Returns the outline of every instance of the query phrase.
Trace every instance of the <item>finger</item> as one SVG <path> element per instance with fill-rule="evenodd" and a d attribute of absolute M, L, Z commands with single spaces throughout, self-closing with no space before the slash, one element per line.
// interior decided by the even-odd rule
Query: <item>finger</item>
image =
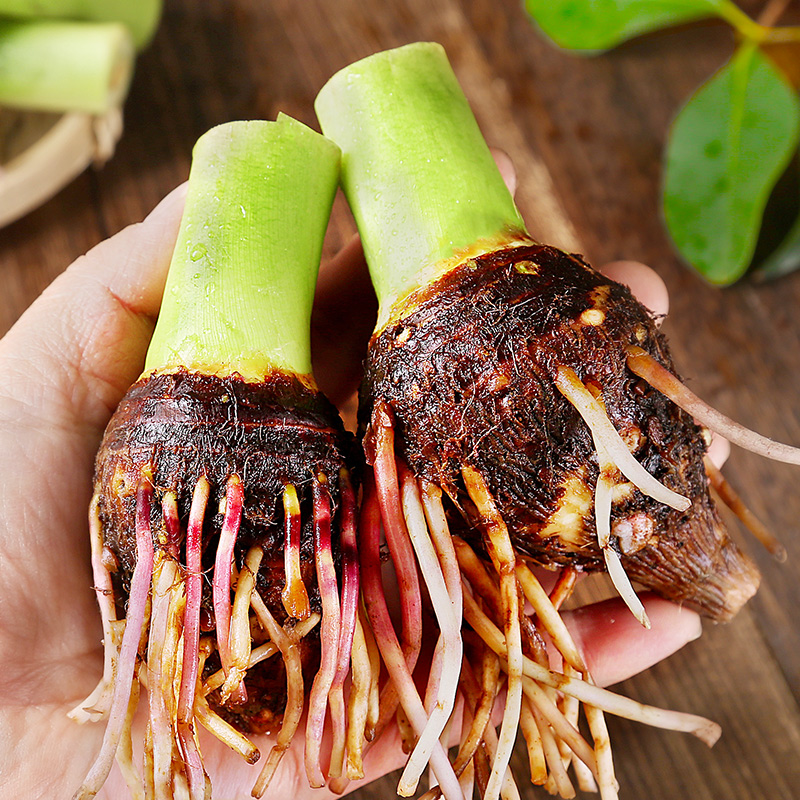
<path fill-rule="evenodd" d="M 722 468 L 730 454 L 731 449 L 730 442 L 726 439 L 718 434 L 712 432 L 712 440 L 707 452 L 708 456 L 712 462 L 718 469 Z"/>
<path fill-rule="evenodd" d="M 693 611 L 678 606 L 651 593 L 644 593 L 640 595 L 651 623 L 651 629 L 645 629 L 633 616 L 622 600 L 615 598 L 562 614 L 598 685 L 607 686 L 626 679 L 648 668 L 672 654 L 701 635 L 702 630 L 699 616 Z"/>
<path fill-rule="evenodd" d="M 634 296 L 655 316 L 658 324 L 662 317 L 667 315 L 669 308 L 669 298 L 667 288 L 660 276 L 648 266 L 636 261 L 615 261 L 605 265 L 599 270 L 606 276 L 629 287 Z"/>
<path fill-rule="evenodd" d="M 517 177 L 514 165 L 507 153 L 497 148 L 491 148 L 491 153 L 506 185 L 512 196 L 515 194 L 517 185 Z"/>
<path fill-rule="evenodd" d="M 370 279 L 359 237 L 355 235 L 346 246 L 332 259 L 321 267 L 315 295 L 311 324 L 312 363 L 316 380 L 321 390 L 336 404 L 340 404 L 354 392 L 360 380 L 361 366 L 366 355 L 368 341 L 376 324 L 378 304 Z"/>
<path fill-rule="evenodd" d="M 185 184 L 169 194 L 143 222 L 132 225 L 92 249 L 64 272 L 34 303 L 0 343 L 0 374 L 4 375 L 2 397 L 13 401 L 20 415 L 34 414 L 59 426 L 82 422 L 102 429 L 123 394 L 140 373 L 160 303 L 185 197 Z"/>

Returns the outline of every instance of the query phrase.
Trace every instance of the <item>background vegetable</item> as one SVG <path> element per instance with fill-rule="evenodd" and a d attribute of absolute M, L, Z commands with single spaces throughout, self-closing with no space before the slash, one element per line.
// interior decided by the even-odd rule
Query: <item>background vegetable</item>
<path fill-rule="evenodd" d="M 148 44 L 157 27 L 162 12 L 162 0 L 0 0 L 0 17 L 6 16 L 14 18 L 43 20 L 48 19 L 74 20 L 98 22 L 120 22 L 128 28 L 137 48 L 141 49 Z"/>
<path fill-rule="evenodd" d="M 128 29 L 120 23 L 79 23 L 59 21 L 20 22 L 0 19 L 0 106 L 47 111 L 79 111 L 94 114 L 102 114 L 122 103 L 126 95 L 133 71 L 135 53 Z"/>

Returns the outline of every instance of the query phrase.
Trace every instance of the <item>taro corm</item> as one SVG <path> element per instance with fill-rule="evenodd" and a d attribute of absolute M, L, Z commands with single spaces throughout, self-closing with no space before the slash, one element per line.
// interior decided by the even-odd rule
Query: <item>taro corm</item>
<path fill-rule="evenodd" d="M 322 242 L 338 179 L 339 151 L 330 141 L 284 115 L 275 122 L 231 122 L 208 131 L 195 146 L 186 206 L 159 317 L 142 376 L 129 390 L 108 426 L 97 460 L 90 523 L 94 579 L 103 619 L 106 657 L 104 675 L 94 694 L 71 713 L 79 721 L 107 719 L 101 751 L 75 798 L 95 796 L 117 757 L 135 796 L 204 798 L 211 796 L 196 733 L 201 725 L 252 764 L 261 755 L 248 735 L 277 730 L 277 738 L 252 792 L 260 797 L 307 710 L 306 770 L 312 786 L 326 782 L 320 762 L 321 729 L 329 701 L 336 719 L 334 747 L 342 751 L 346 734 L 343 689 L 357 617 L 358 563 L 355 553 L 355 498 L 350 476 L 354 449 L 335 409 L 316 388 L 310 366 L 309 319 Z M 149 701 L 143 766 L 132 764 L 131 725 L 141 685 L 147 686 Z"/>
<path fill-rule="evenodd" d="M 558 612 L 580 572 L 605 570 L 637 619 L 648 625 L 645 610 L 631 584 L 632 580 L 715 620 L 729 620 L 758 588 L 758 570 L 729 538 L 709 494 L 709 484 L 742 513 L 740 502 L 705 458 L 711 429 L 768 456 L 800 464 L 800 452 L 744 431 L 693 396 L 679 380 L 656 321 L 625 287 L 596 272 L 581 258 L 537 242 L 528 234 L 441 47 L 423 42 L 375 55 L 343 69 L 326 84 L 315 103 L 322 129 L 342 150 L 342 183 L 358 225 L 381 310 L 365 363 L 359 424 L 374 477 L 365 477 L 360 546 L 364 597 L 380 650 L 394 687 L 380 711 L 384 723 L 400 703 L 410 724 L 410 757 L 397 792 L 412 795 L 428 761 L 439 783 L 430 795 L 471 796 L 473 775 L 484 798 L 514 795 L 507 766 L 519 725 L 527 741 L 532 780 L 567 798 L 575 791 L 565 765 L 572 764 L 580 788 L 598 787 L 605 800 L 618 794 L 603 711 L 694 734 L 712 745 L 720 731 L 702 718 L 643 706 L 596 687 Z M 441 631 L 423 696 L 410 678 L 421 649 L 420 570 Z M 399 639 L 390 621 L 377 565 L 381 523 L 397 573 L 403 614 Z M 460 691 L 468 705 L 458 754 L 452 765 L 439 741 Z M 506 697 L 499 735 L 488 722 L 495 697 L 505 687 Z M 532 566 L 559 570 L 554 589 L 545 592 Z M 549 668 L 546 637 L 564 658 L 561 672 Z M 781 548 L 746 512 L 741 514 L 776 554 Z M 585 739 L 578 724 L 581 705 L 590 737 Z M 535 615 L 522 613 L 527 600 Z"/>

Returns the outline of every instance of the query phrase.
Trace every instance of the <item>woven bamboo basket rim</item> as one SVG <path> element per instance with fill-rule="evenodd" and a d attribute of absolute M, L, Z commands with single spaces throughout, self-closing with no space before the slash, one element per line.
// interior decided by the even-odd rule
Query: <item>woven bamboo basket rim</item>
<path fill-rule="evenodd" d="M 0 108 L 0 227 L 6 226 L 46 202 L 90 165 L 100 166 L 112 156 L 123 129 L 122 114 L 120 107 L 115 107 L 101 116 L 72 112 L 59 115 L 36 112 L 20 112 Z"/>

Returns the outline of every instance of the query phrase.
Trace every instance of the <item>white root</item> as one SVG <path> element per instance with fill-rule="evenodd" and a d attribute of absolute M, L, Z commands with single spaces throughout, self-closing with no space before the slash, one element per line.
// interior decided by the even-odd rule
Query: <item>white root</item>
<path fill-rule="evenodd" d="M 222 704 L 226 703 L 229 697 L 240 687 L 248 669 L 251 652 L 251 644 L 249 611 L 251 603 L 251 597 L 255 584 L 255 576 L 246 566 L 239 572 L 231 615 L 229 635 L 229 671 L 221 690 Z"/>
<path fill-rule="evenodd" d="M 202 692 L 198 691 L 195 697 L 194 712 L 199 722 L 220 741 L 244 758 L 248 763 L 253 764 L 258 760 L 260 753 L 257 747 L 245 736 L 230 725 L 210 708 Z"/>
<path fill-rule="evenodd" d="M 275 744 L 270 752 L 251 793 L 255 797 L 261 797 L 266 790 L 299 725 L 304 703 L 303 675 L 298 649 L 295 645 L 296 639 L 289 636 L 274 618 L 258 592 L 255 588 L 251 595 L 251 604 L 262 626 L 280 650 L 285 663 L 287 679 L 287 700 L 282 724 Z M 246 557 L 246 563 L 253 574 L 257 573 L 263 553 L 260 547 L 252 547 Z"/>
<path fill-rule="evenodd" d="M 133 719 L 138 705 L 140 690 L 140 684 L 138 680 L 133 680 L 132 688 L 119 745 L 116 752 L 116 760 L 133 800 L 144 800 L 144 792 L 142 779 L 133 763 L 133 753 L 132 730 Z"/>
<path fill-rule="evenodd" d="M 408 473 L 402 478 L 401 489 L 402 505 L 407 527 L 441 632 L 439 662 L 441 671 L 432 711 L 401 776 L 397 793 L 405 796 L 412 795 L 453 710 L 462 656 L 461 623 L 460 615 L 456 617 L 436 552 L 430 538 L 420 495 L 415 479 Z"/>
<path fill-rule="evenodd" d="M 507 663 L 507 692 L 497 749 L 483 800 L 496 800 L 506 781 L 505 775 L 516 738 L 522 701 L 522 682 L 523 656 L 519 615 L 520 611 L 515 570 L 516 556 L 508 531 L 480 474 L 467 465 L 461 471 L 469 495 L 484 519 L 490 557 L 499 576 L 504 622 L 504 640 Z"/>
<path fill-rule="evenodd" d="M 276 644 L 272 641 L 268 641 L 251 650 L 247 664 L 248 670 L 280 652 Z M 298 623 L 293 630 L 298 639 L 304 638 L 320 621 L 321 615 L 314 611 L 308 618 Z M 203 685 L 202 694 L 206 696 L 223 685 L 226 678 L 223 668 L 208 677 Z"/>
<path fill-rule="evenodd" d="M 572 678 L 546 668 L 523 656 L 523 673 L 537 682 L 554 688 L 564 693 L 575 697 L 588 706 L 594 706 L 608 713 L 658 728 L 691 733 L 709 746 L 713 746 L 721 734 L 721 727 L 710 720 L 696 715 L 662 709 L 640 703 L 577 678 Z M 505 638 L 500 630 L 481 610 L 469 594 L 464 592 L 464 617 L 483 640 L 505 663 L 506 659 Z"/>
<path fill-rule="evenodd" d="M 595 752 L 579 732 L 565 717 L 542 687 L 529 678 L 523 677 L 523 689 L 531 704 L 535 716 L 540 715 L 557 736 L 566 743 L 577 757 L 586 764 L 596 776 L 597 768 Z"/>
<path fill-rule="evenodd" d="M 356 618 L 351 657 L 351 688 L 347 706 L 346 775 L 349 780 L 357 780 L 364 777 L 362 753 L 364 745 L 372 678 L 372 671 L 363 628 L 359 614 Z"/>
<path fill-rule="evenodd" d="M 112 624 L 117 620 L 112 581 L 110 572 L 103 562 L 103 540 L 99 509 L 99 495 L 95 494 L 92 498 L 89 510 L 89 526 L 91 553 L 91 561 L 94 585 L 102 620 L 104 649 L 104 668 L 102 678 L 89 696 L 68 713 L 69 717 L 79 723 L 99 721 L 107 716 L 112 696 L 121 636 L 115 635 L 120 629 Z"/>
<path fill-rule="evenodd" d="M 178 564 L 161 549 L 156 553 L 151 592 L 152 603 L 151 622 L 147 658 L 147 670 L 149 705 L 149 730 L 151 741 L 153 796 L 156 800 L 169 800 L 171 793 L 172 756 L 174 741 L 170 708 L 175 708 L 173 691 L 174 665 L 171 652 L 165 660 L 166 645 L 169 639 L 170 604 L 176 582 L 180 580 Z"/>
<path fill-rule="evenodd" d="M 598 541 L 602 550 L 608 574 L 615 588 L 634 616 L 647 630 L 651 627 L 645 608 L 635 591 L 624 569 L 618 554 L 610 545 L 610 522 L 613 487 L 612 477 L 614 466 L 601 441 L 594 437 L 600 470 L 597 481 L 595 495 L 595 510 Z"/>
<path fill-rule="evenodd" d="M 607 572 L 619 594 L 634 616 L 646 629 L 650 629 L 651 624 L 641 601 L 633 588 L 621 562 L 620 556 L 612 548 L 607 547 L 603 551 Z"/>
<path fill-rule="evenodd" d="M 572 404 L 589 427 L 596 442 L 601 443 L 616 466 L 640 491 L 656 500 L 680 511 L 686 511 L 691 505 L 690 500 L 665 486 L 649 473 L 643 467 L 633 456 L 603 409 L 571 368 L 560 366 L 556 372 L 555 385 L 568 401 Z"/>
<path fill-rule="evenodd" d="M 574 789 L 564 766 L 555 736 L 536 701 L 531 703 L 531 710 L 542 741 L 542 746 L 546 762 L 549 768 L 549 774 L 544 786 L 550 794 L 557 794 L 562 798 L 568 799 L 575 796 Z"/>
<path fill-rule="evenodd" d="M 780 462 L 800 465 L 800 449 L 767 438 L 745 427 L 713 408 L 692 392 L 678 379 L 641 348 L 629 345 L 627 363 L 630 370 L 640 377 L 703 425 L 743 448 Z"/>

